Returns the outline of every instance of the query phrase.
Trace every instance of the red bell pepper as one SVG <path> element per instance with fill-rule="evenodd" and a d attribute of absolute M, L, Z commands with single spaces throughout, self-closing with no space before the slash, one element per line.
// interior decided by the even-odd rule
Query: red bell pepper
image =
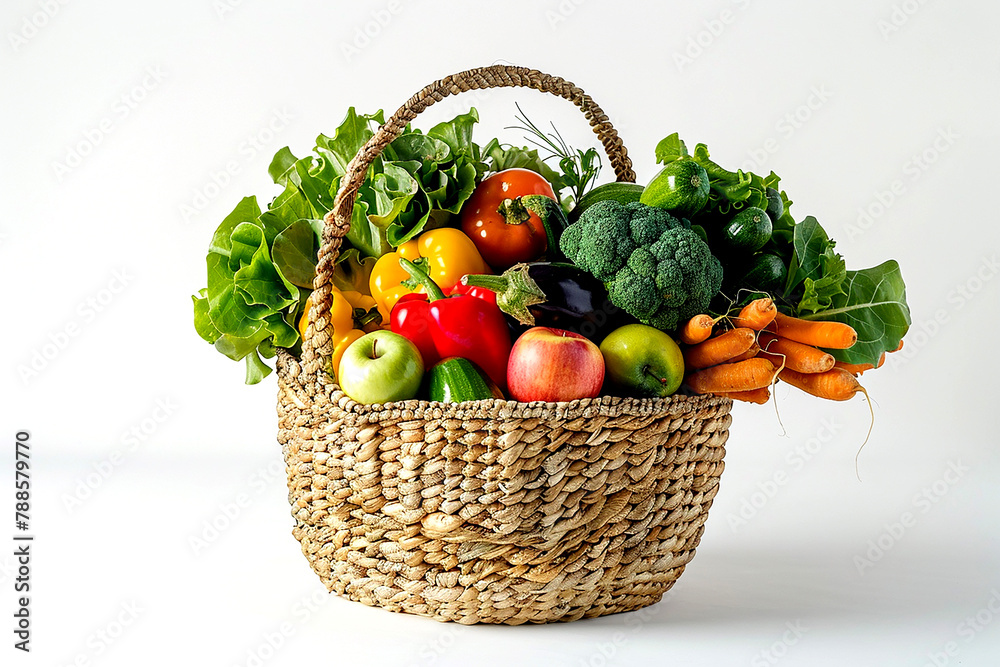
<path fill-rule="evenodd" d="M 414 293 L 401 297 L 391 312 L 390 322 L 391 330 L 408 338 L 418 347 L 428 368 L 441 359 L 454 356 L 465 358 L 478 364 L 499 387 L 506 390 L 506 368 L 512 345 L 508 327 L 502 312 L 486 294 L 476 295 L 453 291 L 452 296 L 446 296 L 427 274 L 409 260 L 400 259 L 401 265 L 426 289 L 426 294 Z"/>

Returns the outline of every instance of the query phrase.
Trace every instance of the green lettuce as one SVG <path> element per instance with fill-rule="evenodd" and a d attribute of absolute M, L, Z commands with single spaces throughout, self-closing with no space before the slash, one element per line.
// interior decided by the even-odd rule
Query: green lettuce
<path fill-rule="evenodd" d="M 829 308 L 812 314 L 798 313 L 803 319 L 843 322 L 853 327 L 858 335 L 858 340 L 851 348 L 844 350 L 828 350 L 834 357 L 845 363 L 877 365 L 882 354 L 896 349 L 911 324 L 911 317 L 905 294 L 905 286 L 898 263 L 894 260 L 889 260 L 877 266 L 859 271 L 846 271 L 842 292 L 831 297 Z"/>
<path fill-rule="evenodd" d="M 312 153 L 298 158 L 287 146 L 278 150 L 268 167 L 269 176 L 282 191 L 262 210 L 255 197 L 244 198 L 214 231 L 206 256 L 207 287 L 193 296 L 195 332 L 229 358 L 246 362 L 246 383 L 255 384 L 272 372 L 264 360 L 274 357 L 276 348 L 301 349 L 297 325 L 311 291 L 326 213 L 333 208 L 334 200 L 352 159 L 385 121 L 383 111 L 361 115 L 352 107 L 332 135 L 318 135 Z M 369 275 L 377 258 L 428 229 L 451 224 L 486 172 L 518 165 L 536 169 L 548 178 L 559 178 L 531 150 L 500 146 L 496 139 L 488 143 L 485 151 L 472 140 L 473 128 L 479 119 L 475 108 L 423 133 L 408 126 L 372 163 L 357 194 L 349 229 L 339 251 L 332 282 L 341 289 L 367 292 Z"/>

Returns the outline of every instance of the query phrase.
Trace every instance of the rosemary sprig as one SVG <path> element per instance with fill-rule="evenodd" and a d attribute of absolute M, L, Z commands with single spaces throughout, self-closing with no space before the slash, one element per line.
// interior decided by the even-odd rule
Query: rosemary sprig
<path fill-rule="evenodd" d="M 553 131 L 547 134 L 528 118 L 519 105 L 515 103 L 518 113 L 515 117 L 519 124 L 504 129 L 519 129 L 526 132 L 526 140 L 548 154 L 542 161 L 557 158 L 562 177 L 563 187 L 570 188 L 574 206 L 595 183 L 601 168 L 601 159 L 596 149 L 590 148 L 585 151 L 574 149 L 565 141 L 554 124 L 550 123 Z"/>

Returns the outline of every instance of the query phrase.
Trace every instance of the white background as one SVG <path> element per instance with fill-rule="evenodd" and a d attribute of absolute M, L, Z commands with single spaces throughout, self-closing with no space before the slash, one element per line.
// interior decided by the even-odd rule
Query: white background
<path fill-rule="evenodd" d="M 2 108 L 0 255 L 4 300 L 2 404 L 4 545 L 1 550 L 3 664 L 60 665 L 288 665 L 323 664 L 482 665 L 994 665 L 1000 657 L 1000 492 L 996 483 L 997 172 L 1000 53 L 996 45 L 997 3 L 933 1 L 642 3 L 584 1 L 279 3 L 260 0 L 183 0 L 167 3 L 8 0 L 0 13 Z M 654 174 L 653 147 L 676 130 L 692 145 L 703 140 L 721 164 L 780 173 L 797 217 L 816 215 L 854 269 L 899 259 L 915 321 L 902 352 L 863 379 L 874 401 L 875 426 L 854 467 L 871 418 L 864 399 L 832 404 L 779 389 L 775 406 L 735 406 L 725 474 L 698 554 L 667 600 L 643 612 L 544 627 L 463 627 L 385 612 L 326 595 L 293 540 L 276 429 L 274 376 L 247 388 L 241 366 L 222 357 L 194 334 L 190 295 L 205 284 L 204 253 L 214 227 L 244 194 L 266 201 L 278 193 L 265 172 L 272 154 L 285 145 L 304 155 L 318 132 L 331 133 L 349 107 L 393 110 L 427 82 L 453 72 L 500 61 L 533 67 L 571 79 L 592 95 L 620 130 L 643 183 Z M 13 645 L 13 439 L 19 428 L 32 432 L 33 652 L 22 655 Z M 531 90 L 459 97 L 427 112 L 424 128 L 475 103 L 483 116 L 477 139 L 521 140 L 509 130 L 517 99 L 533 119 L 551 119 L 576 146 L 591 146 L 592 136 L 574 107 Z"/>

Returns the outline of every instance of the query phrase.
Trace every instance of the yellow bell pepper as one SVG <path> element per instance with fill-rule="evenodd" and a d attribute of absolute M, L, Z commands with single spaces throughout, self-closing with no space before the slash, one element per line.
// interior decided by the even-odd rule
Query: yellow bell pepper
<path fill-rule="evenodd" d="M 381 326 L 378 322 L 366 324 L 364 328 L 358 328 L 355 318 L 356 308 L 368 312 L 377 305 L 372 297 L 353 291 L 343 292 L 332 286 L 330 310 L 328 318 L 332 328 L 333 352 L 331 358 L 331 367 L 335 375 L 345 351 L 349 345 L 369 331 L 373 331 Z M 305 310 L 297 326 L 304 341 L 308 323 L 309 311 L 312 305 L 311 295 L 307 300 Z M 385 327 L 389 326 L 386 318 Z"/>
<path fill-rule="evenodd" d="M 424 293 L 424 288 L 418 285 L 413 290 L 403 282 L 411 280 L 409 274 L 400 266 L 399 259 L 405 258 L 421 266 L 441 289 L 447 294 L 459 281 L 463 275 L 492 273 L 490 267 L 486 264 L 472 240 L 459 229 L 446 227 L 428 231 L 415 238 L 400 245 L 395 251 L 382 256 L 376 262 L 370 275 L 370 290 L 384 323 L 388 323 L 392 308 L 403 295 L 413 292 Z"/>

